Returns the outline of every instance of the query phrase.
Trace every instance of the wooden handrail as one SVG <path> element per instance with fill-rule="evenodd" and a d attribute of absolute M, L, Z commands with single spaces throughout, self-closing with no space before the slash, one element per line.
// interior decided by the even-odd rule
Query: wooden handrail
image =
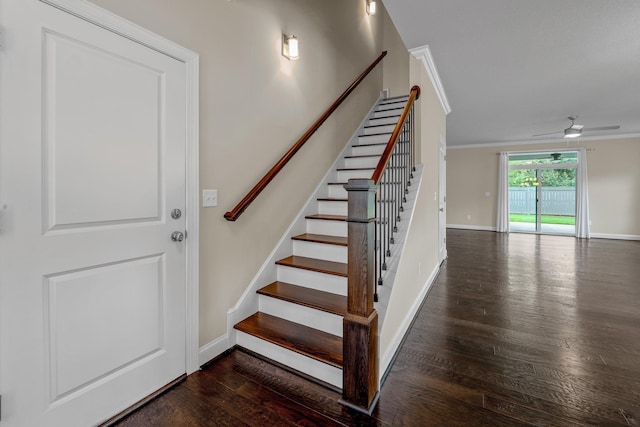
<path fill-rule="evenodd" d="M 303 135 L 247 194 L 231 211 L 225 213 L 224 216 L 228 221 L 236 221 L 238 218 L 273 179 L 317 130 L 364 79 L 386 55 L 388 51 L 383 51 L 353 82 Z"/>
<path fill-rule="evenodd" d="M 415 85 L 411 89 L 409 98 L 404 108 L 400 118 L 396 125 L 387 145 L 381 157 L 371 178 L 376 186 L 379 182 L 390 159 L 393 152 L 399 136 L 403 128 L 408 115 L 415 100 L 419 99 L 421 90 L 419 86 Z"/>

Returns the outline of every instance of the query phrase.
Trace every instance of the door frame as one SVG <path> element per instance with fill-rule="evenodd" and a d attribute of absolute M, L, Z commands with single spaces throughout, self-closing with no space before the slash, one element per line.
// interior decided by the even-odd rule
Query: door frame
<path fill-rule="evenodd" d="M 578 163 L 574 164 L 551 164 L 529 165 L 508 165 L 506 178 L 508 187 L 509 176 L 508 172 L 512 170 L 535 170 L 537 180 L 541 182 L 541 171 L 545 170 L 562 169 L 576 169 L 576 179 L 580 165 Z M 542 213 L 540 207 L 543 186 L 536 186 L 536 231 L 511 231 L 511 222 L 509 219 L 509 232 L 536 234 L 572 236 L 576 236 L 577 230 L 577 223 L 574 234 L 565 234 L 542 231 L 541 227 L 542 223 L 541 221 Z M 543 154 L 555 152 L 564 153 L 569 153 L 578 152 L 580 149 L 557 149 L 555 150 L 536 150 L 516 151 L 508 152 L 509 157 L 513 154 L 524 154 L 528 153 L 535 154 Z M 510 203 L 507 204 L 508 211 L 506 216 L 509 217 L 510 211 Z M 574 190 L 577 197 L 577 181 Z M 511 197 L 507 190 L 507 198 Z M 576 218 L 578 208 L 576 205 Z"/>
<path fill-rule="evenodd" d="M 186 295 L 185 366 L 187 375 L 199 369 L 199 201 L 199 55 L 196 53 L 84 0 L 38 0 L 44 3 L 168 56 L 185 64 L 186 70 L 186 192 L 186 228 L 188 235 L 186 241 Z"/>

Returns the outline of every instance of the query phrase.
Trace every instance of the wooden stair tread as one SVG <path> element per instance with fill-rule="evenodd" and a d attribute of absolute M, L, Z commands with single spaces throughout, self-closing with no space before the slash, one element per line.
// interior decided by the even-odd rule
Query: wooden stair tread
<path fill-rule="evenodd" d="M 322 197 L 324 198 L 320 198 L 316 199 L 319 201 L 338 202 L 346 202 L 349 200 L 346 198 L 326 197 Z"/>
<path fill-rule="evenodd" d="M 311 258 L 298 256 L 293 255 L 275 262 L 279 265 L 308 270 L 323 273 L 346 277 L 348 274 L 347 263 L 342 263 Z"/>
<path fill-rule="evenodd" d="M 361 167 L 357 168 L 338 168 L 335 170 L 340 171 L 352 171 L 371 170 L 375 170 L 375 167 Z"/>
<path fill-rule="evenodd" d="M 316 329 L 311 328 L 273 316 L 258 312 L 235 325 L 235 329 L 280 346 L 287 349 L 312 358 L 338 368 L 342 368 L 343 361 L 342 352 L 342 338 Z"/>
<path fill-rule="evenodd" d="M 374 143 L 360 144 L 352 145 L 352 147 L 361 147 L 374 146 L 385 145 L 385 147 L 388 143 L 389 142 L 384 142 L 382 143 Z"/>
<path fill-rule="evenodd" d="M 374 110 L 374 113 L 378 113 L 390 111 L 399 110 L 403 110 L 404 108 L 404 106 L 399 107 L 386 109 L 379 109 Z"/>
<path fill-rule="evenodd" d="M 294 240 L 302 240 L 306 242 L 322 243 L 326 243 L 328 245 L 347 246 L 347 238 L 339 236 L 329 236 L 322 234 L 317 234 L 306 233 L 291 237 Z"/>
<path fill-rule="evenodd" d="M 297 304 L 341 316 L 345 316 L 347 312 L 347 297 L 345 296 L 322 291 L 282 282 L 277 281 L 268 285 L 257 291 L 257 293 L 263 295 Z"/>
<path fill-rule="evenodd" d="M 377 158 L 381 157 L 381 154 L 377 154 L 379 155 L 357 155 L 345 156 L 343 157 L 347 159 L 364 158 L 373 158 L 373 157 Z"/>
<path fill-rule="evenodd" d="M 392 132 L 385 132 L 381 133 L 367 134 L 357 135 L 361 138 L 366 137 L 376 136 L 387 135 L 391 135 L 394 133 Z"/>
<path fill-rule="evenodd" d="M 313 215 L 308 215 L 304 218 L 311 219 L 325 220 L 336 221 L 345 221 L 347 220 L 347 216 L 338 215 L 320 214 L 311 214 Z"/>

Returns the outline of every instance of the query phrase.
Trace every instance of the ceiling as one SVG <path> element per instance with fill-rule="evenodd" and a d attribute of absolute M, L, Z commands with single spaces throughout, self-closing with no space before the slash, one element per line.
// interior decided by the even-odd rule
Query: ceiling
<path fill-rule="evenodd" d="M 447 146 L 535 141 L 562 141 L 563 134 L 533 138 L 534 134 L 561 131 L 571 125 L 568 116 L 577 115 L 576 123 L 589 127 L 620 125 L 619 131 L 584 132 L 581 138 L 629 135 L 640 136 L 640 0 L 382 0 L 408 49 L 428 45 L 452 111 L 447 118 Z"/>

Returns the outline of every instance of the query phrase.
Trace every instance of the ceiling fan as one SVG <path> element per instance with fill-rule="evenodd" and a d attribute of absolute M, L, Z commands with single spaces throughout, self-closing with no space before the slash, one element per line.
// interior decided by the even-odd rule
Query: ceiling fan
<path fill-rule="evenodd" d="M 575 124 L 575 120 L 577 119 L 577 116 L 569 116 L 568 118 L 571 122 L 570 126 L 562 131 L 552 132 L 533 135 L 533 137 L 563 133 L 565 138 L 575 138 L 581 136 L 583 131 L 594 131 L 615 130 L 620 128 L 620 125 L 599 127 L 586 128 L 582 125 Z"/>

